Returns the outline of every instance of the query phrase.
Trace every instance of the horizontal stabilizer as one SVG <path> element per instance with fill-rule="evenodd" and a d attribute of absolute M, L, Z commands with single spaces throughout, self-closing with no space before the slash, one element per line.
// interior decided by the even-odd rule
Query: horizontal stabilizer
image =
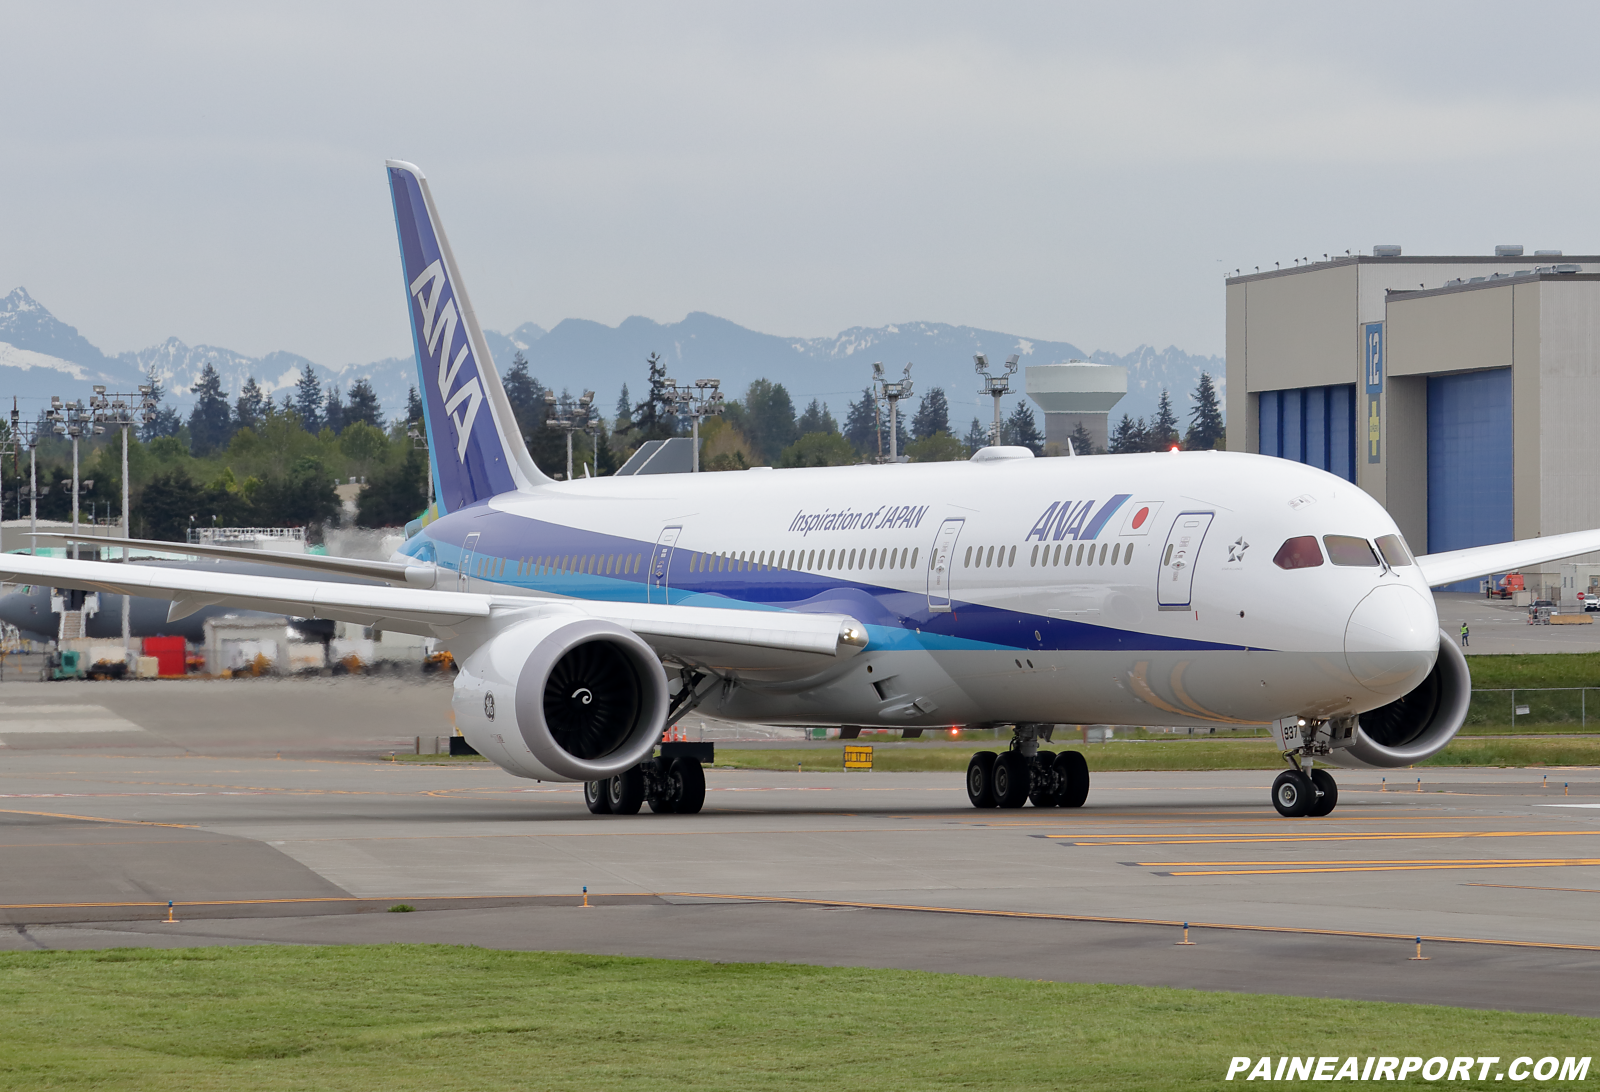
<path fill-rule="evenodd" d="M 1499 573 L 1509 572 L 1550 561 L 1600 551 L 1600 528 L 1545 537 L 1519 540 L 1422 556 L 1415 558 L 1429 586 L 1437 586 Z"/>

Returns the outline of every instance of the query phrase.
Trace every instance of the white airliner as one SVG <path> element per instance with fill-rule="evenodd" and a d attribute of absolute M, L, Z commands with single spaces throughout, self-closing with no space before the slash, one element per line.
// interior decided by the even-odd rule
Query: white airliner
<path fill-rule="evenodd" d="M 584 783 L 591 811 L 700 811 L 704 774 L 692 755 L 654 752 L 666 728 L 695 706 L 736 722 L 909 729 L 1009 725 L 1014 736 L 1004 753 L 978 752 L 968 769 L 967 790 L 975 807 L 1082 806 L 1090 785 L 1081 752 L 1041 750 L 1056 723 L 1273 727 L 1286 762 L 1271 795 L 1283 815 L 1326 815 L 1337 804 L 1336 782 L 1313 762 L 1351 767 L 1408 766 L 1441 750 L 1464 723 L 1471 686 L 1465 659 L 1440 629 L 1429 587 L 1600 549 L 1600 529 L 1413 558 L 1390 516 L 1370 496 L 1334 475 L 1275 457 L 1213 452 L 1036 459 L 1025 448 L 987 447 L 967 462 L 552 480 L 533 464 L 519 435 L 421 170 L 394 160 L 388 166 L 438 501 L 389 563 L 296 558 L 294 564 L 388 581 L 378 586 L 3 555 L 6 580 L 170 598 L 173 619 L 216 603 L 439 636 L 461 666 L 452 697 L 457 727 L 476 750 L 517 777 Z"/>

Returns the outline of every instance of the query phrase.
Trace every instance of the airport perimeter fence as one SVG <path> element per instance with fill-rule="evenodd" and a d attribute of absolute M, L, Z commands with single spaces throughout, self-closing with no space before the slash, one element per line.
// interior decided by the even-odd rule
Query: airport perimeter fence
<path fill-rule="evenodd" d="M 1516 689 L 1473 689 L 1467 721 L 1462 730 L 1462 734 L 1500 734 L 1554 732 L 1586 732 L 1589 695 L 1596 695 L 1597 731 L 1600 731 L 1600 688 L 1520 688 Z"/>

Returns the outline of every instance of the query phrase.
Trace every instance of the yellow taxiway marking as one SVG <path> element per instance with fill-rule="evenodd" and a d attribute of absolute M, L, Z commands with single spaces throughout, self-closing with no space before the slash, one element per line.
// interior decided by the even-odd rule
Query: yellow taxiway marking
<path fill-rule="evenodd" d="M 1470 882 L 1462 885 L 1479 887 L 1505 889 L 1579 893 L 1587 893 L 1600 894 L 1600 889 L 1583 889 L 1560 887 L 1496 884 L 1477 882 Z"/>
<path fill-rule="evenodd" d="M 1289 862 L 1282 864 L 1267 864 L 1255 862 L 1138 862 L 1140 867 L 1173 868 L 1183 870 L 1166 873 L 1176 877 L 1196 877 L 1429 870 L 1600 866 L 1600 858 L 1579 859 L 1460 860 L 1416 861 L 1314 862 Z"/>
<path fill-rule="evenodd" d="M 0 809 L 0 814 L 13 814 L 66 819 L 102 823 L 125 825 L 167 827 L 189 829 L 195 829 L 193 824 L 185 824 L 108 818 L 93 816 L 12 809 Z"/>
<path fill-rule="evenodd" d="M 1414 941 L 1416 935 L 1301 927 L 1182 921 L 1175 919 L 1155 919 L 931 906 L 911 904 L 893 904 L 772 896 L 685 892 L 659 892 L 660 897 L 690 898 L 832 907 L 844 907 L 1004 918 L 1179 927 L 1186 924 L 1193 930 L 1206 929 Z M 1600 945 L 1586 945 L 1449 936 L 1423 936 L 1419 939 L 1425 941 L 1567 950 L 1600 951 Z"/>
<path fill-rule="evenodd" d="M 1043 837 L 1056 840 L 1097 839 L 1071 842 L 1083 846 L 1141 846 L 1242 843 L 1303 843 L 1341 841 L 1374 841 L 1442 839 L 1600 836 L 1600 830 L 1528 831 L 1495 831 L 1457 831 L 1423 832 L 1414 831 L 1364 832 L 1270 835 L 1236 834 L 1200 835 L 1184 838 L 1153 834 L 1146 836 L 1119 834 L 1114 835 L 1056 834 Z"/>

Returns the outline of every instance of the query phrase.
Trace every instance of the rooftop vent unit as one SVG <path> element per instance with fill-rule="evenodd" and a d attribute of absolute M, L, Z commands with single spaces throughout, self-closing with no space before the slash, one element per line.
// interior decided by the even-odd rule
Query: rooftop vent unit
<path fill-rule="evenodd" d="M 1496 257 L 1509 257 L 1522 256 L 1524 252 L 1523 246 L 1519 244 L 1506 244 L 1504 245 L 1497 245 L 1494 252 Z"/>
<path fill-rule="evenodd" d="M 1402 250 L 1401 246 L 1397 245 L 1375 245 L 1373 248 L 1373 257 L 1397 257 L 1401 256 Z"/>
<path fill-rule="evenodd" d="M 1578 264 L 1564 263 L 1555 266 L 1555 272 L 1559 274 L 1575 274 L 1580 272 L 1581 268 Z"/>
<path fill-rule="evenodd" d="M 1465 281 L 1461 278 L 1456 278 L 1446 282 L 1446 287 L 1458 285 L 1465 283 Z"/>
<path fill-rule="evenodd" d="M 1534 256 L 1547 257 L 1559 257 L 1563 255 L 1562 250 L 1556 249 L 1554 250 L 1536 250 Z"/>
<path fill-rule="evenodd" d="M 1484 282 L 1487 277 L 1479 276 L 1470 279 L 1469 283 L 1477 283 Z"/>

